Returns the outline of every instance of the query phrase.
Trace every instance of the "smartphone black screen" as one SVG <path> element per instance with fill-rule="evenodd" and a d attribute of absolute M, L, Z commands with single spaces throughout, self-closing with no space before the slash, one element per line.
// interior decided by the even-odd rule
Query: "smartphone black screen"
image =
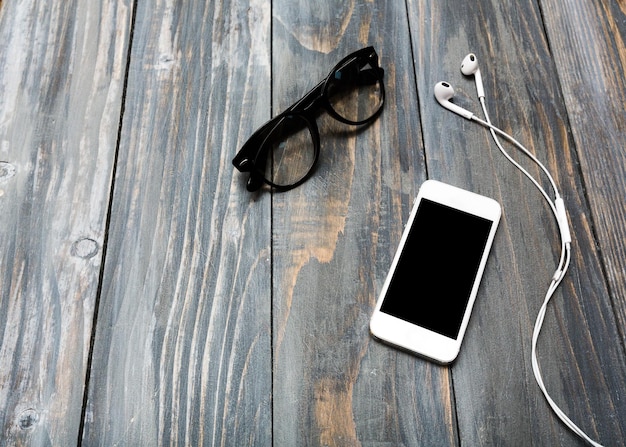
<path fill-rule="evenodd" d="M 426 199 L 422 199 L 381 306 L 381 311 L 453 339 L 457 338 L 492 225 L 493 221 Z"/>

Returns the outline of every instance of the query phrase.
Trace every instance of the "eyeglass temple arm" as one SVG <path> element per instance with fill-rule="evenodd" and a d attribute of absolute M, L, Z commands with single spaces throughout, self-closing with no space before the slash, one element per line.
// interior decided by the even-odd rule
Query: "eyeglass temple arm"
<path fill-rule="evenodd" d="M 285 115 L 291 113 L 301 113 L 314 108 L 318 101 L 322 98 L 324 86 L 325 81 L 321 81 L 313 88 L 308 92 L 299 100 L 283 112 L 281 115 Z"/>
<path fill-rule="evenodd" d="M 253 165 L 253 160 L 257 158 L 258 149 L 274 126 L 275 119 L 272 119 L 263 125 L 249 137 L 235 156 L 232 161 L 232 163 L 236 168 L 242 172 L 248 172 L 255 167 Z"/>
<path fill-rule="evenodd" d="M 384 73 L 383 69 L 379 67 L 371 67 L 360 71 L 359 76 L 357 81 L 357 85 L 361 86 L 366 85 L 371 85 L 375 84 L 380 81 L 383 77 Z"/>
<path fill-rule="evenodd" d="M 267 161 L 268 153 L 267 149 L 259 152 L 255 162 L 252 167 L 250 171 L 250 175 L 246 184 L 246 189 L 251 192 L 257 191 L 264 183 L 263 179 L 263 175 L 257 170 L 261 166 L 264 170 Z"/>
<path fill-rule="evenodd" d="M 338 81 L 347 84 L 353 84 L 360 86 L 374 85 L 382 79 L 385 71 L 380 67 L 373 65 L 369 62 L 365 62 L 356 67 L 350 67 L 350 70 L 339 70 L 335 73 L 340 73 L 340 77 L 336 76 Z"/>

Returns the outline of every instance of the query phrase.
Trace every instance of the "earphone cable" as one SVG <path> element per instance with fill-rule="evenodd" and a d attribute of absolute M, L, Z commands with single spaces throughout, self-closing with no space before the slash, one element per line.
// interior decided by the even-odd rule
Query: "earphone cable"
<path fill-rule="evenodd" d="M 485 121 L 480 120 L 474 115 L 473 119 L 488 128 L 496 145 L 505 158 L 524 174 L 535 186 L 544 197 L 553 214 L 562 235 L 564 234 L 562 226 L 567 225 L 566 217 L 561 217 L 557 206 L 556 205 L 560 197 L 556 184 L 553 178 L 542 163 L 526 148 L 509 134 L 494 126 L 489 117 L 485 102 L 485 98 L 481 96 L 479 98 L 485 118 Z M 555 203 L 553 203 L 548 194 L 535 178 L 524 168 L 504 149 L 496 134 L 499 133 L 510 141 L 539 166 L 547 176 L 553 189 L 555 197 Z M 570 241 L 562 236 L 562 241 L 561 254 L 558 266 L 553 278 L 566 274 L 567 267 L 564 268 L 565 256 L 565 243 Z"/>
<path fill-rule="evenodd" d="M 544 172 L 550 183 L 556 198 L 560 197 L 556 183 L 547 169 L 530 151 L 517 140 L 509 134 L 498 128 L 491 123 L 487 111 L 484 98 L 481 98 L 480 101 L 486 120 L 485 122 L 474 115 L 472 119 L 485 127 L 489 128 L 496 144 L 502 153 L 519 169 L 530 179 L 552 205 L 552 202 L 545 191 L 533 177 L 523 168 L 505 151 L 494 133 L 498 134 L 512 143 L 535 163 Z"/>
<path fill-rule="evenodd" d="M 548 305 L 554 294 L 567 272 L 571 258 L 571 239 L 563 203 L 553 178 L 542 163 L 519 142 L 509 134 L 494 126 L 491 122 L 485 104 L 484 97 L 479 97 L 485 118 L 485 122 L 474 115 L 472 119 L 489 129 L 494 141 L 501 152 L 508 160 L 531 180 L 547 201 L 557 221 L 561 238 L 561 253 L 559 263 L 536 319 L 532 337 L 531 361 L 535 379 L 549 405 L 560 420 L 577 435 L 594 447 L 604 447 L 592 439 L 570 419 L 554 401 L 546 389 L 542 376 L 537 356 L 537 343 L 543 324 Z M 498 134 L 510 141 L 539 166 L 547 176 L 552 186 L 555 196 L 555 202 L 553 203 L 546 192 L 534 178 L 504 150 L 496 134 Z"/>
<path fill-rule="evenodd" d="M 535 156 L 531 153 L 519 142 L 507 133 L 496 127 L 491 123 L 484 100 L 484 98 L 480 98 L 481 104 L 486 121 L 480 119 L 474 115 L 472 119 L 489 129 L 496 145 L 502 154 L 519 170 L 530 180 L 545 198 L 553 213 L 558 222 L 558 217 L 556 207 L 545 190 L 534 177 L 514 159 L 510 155 L 503 147 L 496 135 L 497 133 L 506 138 L 539 165 L 547 175 L 553 189 L 556 198 L 559 197 L 555 182 L 542 164 L 537 160 Z"/>
<path fill-rule="evenodd" d="M 576 434 L 594 447 L 604 447 L 592 439 L 570 419 L 558 405 L 554 401 L 548 392 L 543 381 L 537 355 L 537 344 L 549 302 L 564 277 L 571 258 L 570 249 L 570 245 L 568 242 L 565 246 L 566 259 L 564 268 L 558 278 L 552 280 L 552 282 L 547 292 L 543 303 L 538 314 L 533 332 L 532 343 L 532 352 L 531 359 L 534 376 L 537 383 L 548 403 L 559 419 Z"/>

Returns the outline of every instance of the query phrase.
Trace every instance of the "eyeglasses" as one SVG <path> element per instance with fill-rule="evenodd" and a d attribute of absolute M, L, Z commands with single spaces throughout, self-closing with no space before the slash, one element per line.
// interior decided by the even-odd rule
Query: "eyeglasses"
<path fill-rule="evenodd" d="M 320 138 L 316 120 L 317 113 L 323 109 L 338 121 L 351 125 L 361 125 L 369 123 L 375 119 L 382 110 L 385 95 L 383 81 L 384 70 L 378 65 L 378 56 L 373 47 L 367 47 L 350 54 L 338 63 L 331 71 L 328 76 L 294 104 L 256 130 L 241 148 L 232 161 L 238 171 L 251 173 L 246 187 L 250 191 L 257 191 L 264 183 L 280 191 L 287 191 L 300 185 L 310 177 L 319 158 L 320 146 Z"/>

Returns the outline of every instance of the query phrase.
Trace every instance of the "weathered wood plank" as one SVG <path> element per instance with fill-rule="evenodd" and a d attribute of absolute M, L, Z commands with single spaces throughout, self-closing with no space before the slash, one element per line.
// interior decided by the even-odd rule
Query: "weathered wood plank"
<path fill-rule="evenodd" d="M 610 295 L 620 322 L 619 326 L 622 336 L 622 344 L 626 343 L 626 155 L 626 111 L 624 107 L 626 100 L 626 22 L 624 18 L 626 8 L 622 2 L 569 2 L 565 4 L 542 0 L 543 11 L 555 65 L 562 87 L 574 139 L 579 150 L 580 167 L 593 216 L 591 224 L 597 236 L 609 285 Z"/>
<path fill-rule="evenodd" d="M 461 440 L 470 445 L 585 445 L 554 417 L 535 383 L 530 363 L 530 342 L 534 321 L 558 259 L 557 230 L 539 193 L 496 150 L 486 131 L 441 108 L 432 97 L 432 85 L 445 78 L 457 87 L 457 103 L 481 115 L 473 80 L 459 74 L 460 61 L 472 50 L 479 56 L 492 119 L 530 147 L 557 177 L 570 212 L 575 240 L 573 265 L 562 290 L 557 293 L 548 315 L 540 342 L 540 360 L 546 384 L 556 401 L 583 429 L 610 445 L 623 439 L 624 407 L 619 398 L 626 380 L 626 372 L 615 317 L 606 295 L 601 265 L 594 247 L 594 235 L 589 226 L 590 213 L 582 182 L 577 175 L 578 153 L 585 149 L 575 145 L 568 130 L 567 113 L 545 35 L 539 7 L 534 3 L 484 2 L 479 5 L 434 3 L 427 5 L 408 2 L 411 24 L 428 19 L 433 27 L 413 36 L 423 128 L 430 176 L 500 199 L 504 209 L 503 219 L 460 358 L 452 369 Z M 516 156 L 538 177 L 540 173 L 523 158 Z"/>
<path fill-rule="evenodd" d="M 384 68 L 387 99 L 384 111 L 375 123 L 357 132 L 325 116 L 318 119 L 321 135 L 321 154 L 318 169 L 310 180 L 295 190 L 274 195 L 273 229 L 274 325 L 274 440 L 277 445 L 453 445 L 457 440 L 449 371 L 372 341 L 368 328 L 369 318 L 394 253 L 418 186 L 426 178 L 405 5 L 400 2 L 310 2 L 274 1 L 273 70 L 274 114 L 289 106 L 320 81 L 339 60 L 356 49 L 372 44 L 377 50 Z"/>
<path fill-rule="evenodd" d="M 78 439 L 88 354 L 104 241 L 130 28 L 130 10 L 124 1 L 102 1 L 63 0 L 46 2 L 2 2 L 0 12 L 0 254 L 0 435 L 3 445 L 74 445 Z"/>
<path fill-rule="evenodd" d="M 255 125 L 270 117 L 269 6 L 268 2 L 140 1 L 137 9 L 115 190 L 86 413 L 84 440 L 86 444 L 115 445 L 118 441 L 130 445 L 271 445 L 270 196 L 253 196 L 245 190 L 243 177 L 235 173 L 230 161 Z"/>
<path fill-rule="evenodd" d="M 134 1 L 70 2 L 0 2 L 0 397 L 1 443 L 13 445 L 131 444 L 308 445 L 583 445 L 553 416 L 534 381 L 530 365 L 530 339 L 535 318 L 557 258 L 556 228 L 538 192 L 497 152 L 486 131 L 442 109 L 432 98 L 433 83 L 446 78 L 458 88 L 456 102 L 479 113 L 473 81 L 460 75 L 459 62 L 469 50 L 479 54 L 492 118 L 529 146 L 557 177 L 569 210 L 574 237 L 572 269 L 548 312 L 539 355 L 548 390 L 577 424 L 606 445 L 621 445 L 626 437 L 625 364 L 626 315 L 624 107 L 625 23 L 620 2 L 415 2 L 395 2 L 347 2 L 263 1 L 138 3 L 108 237 L 106 228 Z M 371 340 L 366 326 L 418 187 L 427 175 L 499 199 L 505 212 L 458 362 L 444 369 Z M 301 96 L 344 55 L 370 43 L 376 47 L 386 70 L 387 106 L 376 123 L 356 133 L 326 116 L 319 119 L 323 149 L 317 173 L 303 186 L 286 194 L 246 193 L 244 176 L 233 170 L 229 160 L 254 128 Z M 100 296 L 91 370 L 86 371 L 97 297 Z M 85 376 L 89 378 L 83 436 L 79 440 Z"/>
<path fill-rule="evenodd" d="M 588 406 L 577 412 L 576 419 L 588 420 L 589 411 L 595 412 L 595 423 L 599 426 L 600 440 L 609 445 L 622 445 L 626 437 L 626 402 L 621 398 L 626 388 L 626 270 L 626 160 L 624 152 L 626 145 L 626 113 L 623 105 L 626 94 L 626 82 L 624 76 L 626 69 L 626 23 L 623 18 L 626 11 L 623 4 L 612 2 L 570 2 L 566 5 L 542 0 L 542 11 L 550 44 L 577 150 L 577 155 L 582 176 L 581 183 L 590 207 L 589 217 L 580 220 L 578 228 L 594 234 L 595 244 L 589 247 L 580 247 L 580 253 L 598 249 L 602 264 L 602 272 L 608 285 L 608 289 L 598 287 L 598 295 L 582 294 L 580 298 L 583 306 L 601 306 L 604 311 L 589 322 L 591 332 L 596 334 L 594 348 L 598 352 L 591 365 L 593 371 L 586 377 L 585 388 L 595 396 Z M 578 263 L 582 272 L 591 264 L 581 253 Z M 601 377 L 609 392 L 603 387 L 598 390 L 594 381 Z M 614 332 L 611 310 L 616 314 L 618 335 Z M 600 329 L 609 325 L 610 340 Z"/>

